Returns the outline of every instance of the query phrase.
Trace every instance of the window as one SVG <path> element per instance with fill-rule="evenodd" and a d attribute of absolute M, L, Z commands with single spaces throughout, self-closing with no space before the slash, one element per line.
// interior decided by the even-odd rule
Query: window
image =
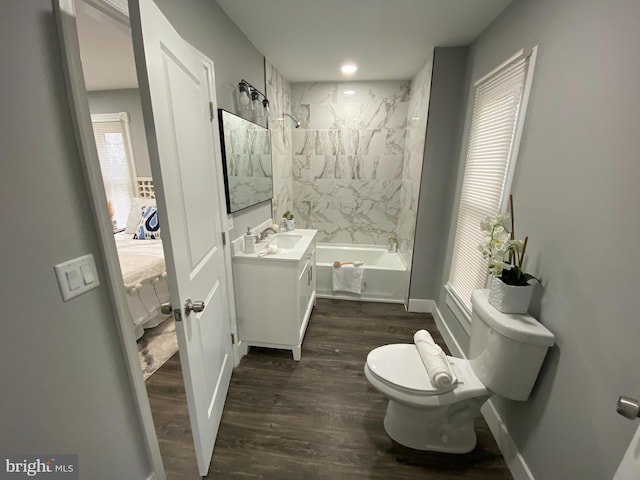
<path fill-rule="evenodd" d="M 519 141 L 523 125 L 536 51 L 536 46 L 528 55 L 520 51 L 477 82 L 467 156 L 459 207 L 450 274 L 447 289 L 468 316 L 471 311 L 471 295 L 474 289 L 485 288 L 487 281 L 487 262 L 480 254 L 477 247 L 484 240 L 479 224 L 485 217 L 494 215 L 504 210 L 517 155 Z"/>
<path fill-rule="evenodd" d="M 125 227 L 131 203 L 131 198 L 135 196 L 135 171 L 129 129 L 129 117 L 127 113 L 122 112 L 113 114 L 100 114 L 92 115 L 92 122 L 98 155 L 107 199 L 111 204 L 115 221 L 117 227 Z"/>

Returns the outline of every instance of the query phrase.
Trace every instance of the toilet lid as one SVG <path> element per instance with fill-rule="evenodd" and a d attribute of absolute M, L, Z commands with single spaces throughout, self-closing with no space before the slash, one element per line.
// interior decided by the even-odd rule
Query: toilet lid
<path fill-rule="evenodd" d="M 457 384 L 457 379 L 447 388 L 435 387 L 431 382 L 426 369 L 419 355 L 417 348 L 414 344 L 392 344 L 379 347 L 371 351 L 367 357 L 367 364 L 370 372 L 382 381 L 396 388 L 407 391 L 413 394 L 436 395 L 453 390 Z M 458 371 L 453 374 L 459 376 Z"/>

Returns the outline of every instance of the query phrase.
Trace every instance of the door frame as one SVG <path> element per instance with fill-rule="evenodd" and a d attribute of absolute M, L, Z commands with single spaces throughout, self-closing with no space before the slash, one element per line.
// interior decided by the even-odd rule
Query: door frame
<path fill-rule="evenodd" d="M 94 224 L 100 247 L 99 253 L 104 264 L 109 281 L 105 282 L 116 318 L 116 322 L 130 385 L 143 433 L 147 455 L 152 470 L 148 478 L 162 480 L 166 478 L 148 397 L 139 363 L 135 337 L 128 310 L 125 291 L 120 267 L 111 223 L 104 213 L 108 211 L 107 201 L 94 138 L 91 123 L 87 92 L 82 69 L 75 11 L 75 0 L 54 0 L 53 4 L 58 26 L 58 33 L 61 46 L 68 99 L 75 130 L 77 146 L 82 160 L 83 173 L 94 219 Z"/>
<path fill-rule="evenodd" d="M 147 392 L 139 362 L 135 336 L 132 326 L 111 222 L 105 214 L 108 210 L 107 201 L 91 121 L 88 98 L 82 67 L 75 9 L 75 1 L 84 1 L 90 5 L 102 3 L 104 13 L 114 8 L 108 0 L 52 0 L 62 55 L 62 60 L 68 100 L 74 126 L 77 147 L 81 157 L 82 168 L 100 250 L 98 254 L 105 266 L 105 273 L 109 280 L 105 284 L 114 313 L 128 379 L 143 435 L 147 457 L 151 470 L 147 480 L 166 480 L 166 473 L 163 465 Z M 229 308 L 230 329 L 238 339 L 230 255 L 229 221 L 225 211 L 222 216 L 225 239 L 224 253 L 227 277 L 227 300 Z M 234 367 L 238 365 L 240 357 L 237 342 L 232 345 Z M 215 142 L 218 134 L 212 122 Z M 119 16 L 112 17 L 115 21 L 123 23 Z"/>

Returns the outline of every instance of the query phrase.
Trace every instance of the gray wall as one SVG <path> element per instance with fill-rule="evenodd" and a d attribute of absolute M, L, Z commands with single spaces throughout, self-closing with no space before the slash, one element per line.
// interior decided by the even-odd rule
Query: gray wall
<path fill-rule="evenodd" d="M 130 126 L 136 170 L 138 176 L 151 176 L 149 157 L 140 101 L 139 91 L 136 89 L 124 89 L 120 90 L 109 90 L 88 92 L 90 110 L 92 114 L 107 113 L 128 112 L 130 116 Z"/>
<path fill-rule="evenodd" d="M 522 47 L 540 46 L 525 127 L 513 185 L 517 235 L 529 235 L 527 270 L 542 279 L 543 293 L 536 298 L 530 312 L 557 335 L 556 345 L 548 356 L 531 398 L 527 403 L 498 402 L 498 408 L 534 476 L 539 479 L 611 479 L 637 426 L 614 413 L 618 394 L 640 395 L 640 377 L 636 368 L 640 362 L 640 324 L 637 311 L 640 223 L 637 207 L 640 202 L 638 148 L 638 129 L 640 125 L 640 64 L 638 60 L 640 4 L 636 1 L 523 0 L 514 2 L 471 47 L 469 80 L 476 80 Z M 459 330 L 442 293 L 438 305 L 448 324 Z M 466 119 L 460 163 L 464 161 L 470 121 Z M 471 94 L 466 106 L 469 119 L 474 98 Z M 440 284 L 448 279 L 448 266 Z"/>
<path fill-rule="evenodd" d="M 155 0 L 155 2 L 183 38 L 214 61 L 216 89 L 218 107 L 240 115 L 236 105 L 236 95 L 238 82 L 243 78 L 262 92 L 266 92 L 265 83 L 264 57 L 230 19 L 214 0 Z M 246 209 L 233 215 L 234 227 L 230 234 L 232 240 L 243 234 L 247 226 L 253 226 L 271 217 L 271 203 L 268 202 Z"/>
<path fill-rule="evenodd" d="M 155 2 L 183 38 L 213 60 L 215 68 L 216 88 L 218 107 L 236 113 L 234 95 L 239 81 L 243 78 L 265 93 L 264 57 L 230 19 L 214 0 L 155 0 Z"/>
<path fill-rule="evenodd" d="M 414 244 L 416 248 L 414 252 L 409 297 L 411 299 L 436 299 L 439 294 L 447 244 L 447 236 L 442 233 L 449 231 L 452 205 L 459 158 L 461 115 L 466 93 L 464 82 L 468 51 L 468 47 L 439 47 L 434 50 L 434 56 L 425 145 L 416 222 L 416 228 Z"/>
<path fill-rule="evenodd" d="M 66 94 L 56 27 L 50 2 L 25 2 L 21 0 L 6 0 L 0 18 L 0 57 L 3 67 L 0 95 L 2 123 L 0 130 L 0 219 L 6 230 L 2 238 L 2 269 L 0 299 L 3 306 L 3 318 L 0 329 L 0 384 L 2 388 L 2 407 L 0 411 L 0 452 L 45 454 L 56 453 L 78 453 L 81 478 L 104 479 L 124 478 L 145 479 L 150 472 L 139 422 L 128 379 L 113 312 L 105 286 L 106 280 L 86 191 Z M 52 265 L 88 253 L 94 253 L 102 286 L 67 303 L 62 302 Z"/>

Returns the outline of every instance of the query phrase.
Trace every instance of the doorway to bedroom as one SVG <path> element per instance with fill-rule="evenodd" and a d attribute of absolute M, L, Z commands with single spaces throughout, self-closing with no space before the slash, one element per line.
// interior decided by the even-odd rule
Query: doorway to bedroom
<path fill-rule="evenodd" d="M 107 15 L 88 3 L 76 1 L 77 24 L 83 68 L 92 123 L 109 211 L 104 213 L 111 219 L 126 296 L 137 343 L 138 356 L 145 381 L 178 351 L 173 315 L 161 313 L 161 305 L 169 301 L 169 294 L 160 227 L 157 217 L 154 186 L 150 165 L 130 32 Z"/>
<path fill-rule="evenodd" d="M 181 37 L 152 0 L 131 1 L 131 24 L 126 6 L 111 0 L 55 0 L 54 8 L 59 29 L 69 100 L 74 117 L 78 147 L 84 159 L 83 169 L 93 211 L 107 277 L 105 283 L 111 297 L 115 322 L 121 334 L 123 357 L 136 403 L 153 472 L 164 478 L 163 458 L 168 463 L 179 461 L 206 476 L 233 368 L 238 352 L 234 345 L 235 327 L 232 315 L 233 295 L 230 285 L 230 247 L 227 243 L 230 227 L 225 216 L 222 169 L 217 123 L 212 113 L 217 110 L 213 62 Z M 169 283 L 170 303 L 162 304 L 161 312 L 174 312 L 178 352 L 161 368 L 169 371 L 173 381 L 164 382 L 166 376 L 160 370 L 144 381 L 137 354 L 134 316 L 128 304 L 120 252 L 113 238 L 126 233 L 130 217 L 136 219 L 134 230 L 126 239 L 140 244 L 158 241 L 159 216 L 164 225 L 162 246 L 167 274 L 153 272 L 150 284 L 160 305 L 163 290 L 157 285 L 163 280 Z M 84 79 L 90 70 L 84 69 L 93 57 L 99 66 L 106 62 L 103 54 L 112 49 L 111 38 L 98 39 L 98 54 L 91 56 L 81 45 L 84 13 L 124 33 L 129 49 L 135 45 L 134 77 L 140 79 L 138 98 L 144 112 L 145 138 L 149 151 L 149 175 L 152 170 L 156 181 L 150 194 L 139 197 L 141 190 L 139 164 L 134 154 L 133 117 L 116 111 L 114 118 L 91 118 L 90 99 L 91 82 Z M 97 119 L 115 123 L 114 129 L 96 137 L 93 126 Z M 194 442 L 176 447 L 172 442 L 176 435 L 188 435 Z M 145 283 L 137 281 L 130 290 L 140 300 Z M 103 181 L 112 165 L 123 174 Z M 126 70 L 126 65 L 114 65 L 103 74 Z M 99 157 L 98 149 L 106 150 L 108 163 Z M 155 190 L 161 214 L 152 203 Z M 116 191 L 124 192 L 125 200 L 117 200 Z M 156 313 L 143 304 L 147 313 Z M 96 124 L 96 132 L 105 127 Z M 97 27 L 90 27 L 90 37 Z"/>

